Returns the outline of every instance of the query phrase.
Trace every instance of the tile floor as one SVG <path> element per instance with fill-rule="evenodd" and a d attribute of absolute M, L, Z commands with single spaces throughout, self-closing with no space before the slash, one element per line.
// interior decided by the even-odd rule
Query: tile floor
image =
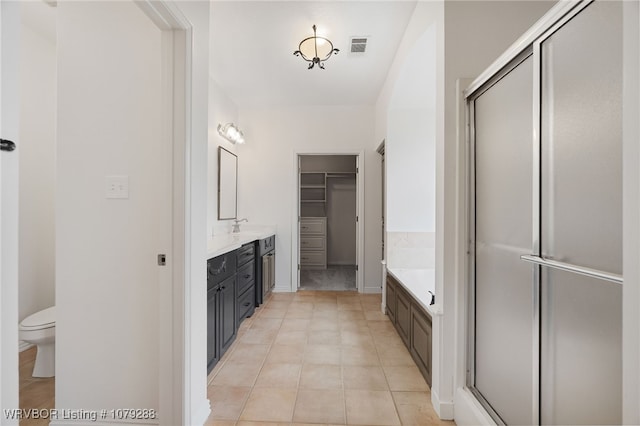
<path fill-rule="evenodd" d="M 205 426 L 312 425 L 455 425 L 439 420 L 430 402 L 430 390 L 393 326 L 380 310 L 381 295 L 360 295 L 354 292 L 301 291 L 294 294 L 275 293 L 253 316 L 242 323 L 236 341 L 209 376 L 208 396 L 211 402 L 212 412 Z"/>
<path fill-rule="evenodd" d="M 55 388 L 55 378 L 36 378 L 32 377 L 32 373 L 35 362 L 36 350 L 35 346 L 19 353 L 19 407 L 25 409 L 49 409 L 54 408 L 55 402 L 54 394 Z M 40 426 L 49 424 L 49 419 L 24 419 L 19 422 L 20 426 Z"/>

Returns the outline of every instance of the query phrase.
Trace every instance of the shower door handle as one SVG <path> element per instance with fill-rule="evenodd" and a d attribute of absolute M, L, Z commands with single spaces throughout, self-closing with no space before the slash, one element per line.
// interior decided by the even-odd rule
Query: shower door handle
<path fill-rule="evenodd" d="M 623 277 L 620 275 L 601 271 L 585 267 L 578 266 L 563 262 L 547 259 L 533 255 L 523 255 L 519 258 L 524 261 L 551 268 L 575 273 L 594 278 L 613 282 L 619 284 L 623 284 Z"/>

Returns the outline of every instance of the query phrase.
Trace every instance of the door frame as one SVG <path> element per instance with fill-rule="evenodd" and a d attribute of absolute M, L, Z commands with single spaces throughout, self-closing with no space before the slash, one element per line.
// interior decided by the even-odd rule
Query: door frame
<path fill-rule="evenodd" d="M 191 255 L 191 177 L 191 106 L 193 38 L 193 26 L 173 2 L 162 0 L 132 0 L 162 32 L 163 68 L 167 72 L 163 82 L 165 94 L 171 93 L 165 100 L 164 114 L 167 119 L 166 132 L 170 135 L 172 168 L 171 177 L 171 212 L 166 212 L 171 222 L 171 240 L 167 248 L 166 274 L 160 274 L 158 333 L 159 337 L 159 417 L 162 424 L 191 424 L 206 419 L 207 413 L 191 413 L 192 364 L 191 339 L 192 320 L 190 307 L 192 284 L 190 266 L 192 262 Z"/>
<path fill-rule="evenodd" d="M 363 151 L 346 150 L 342 151 L 336 150 L 329 150 L 325 151 L 319 150 L 308 151 L 300 150 L 295 150 L 293 154 L 293 173 L 294 171 L 292 190 L 293 197 L 292 216 L 291 239 L 292 243 L 291 258 L 291 283 L 290 292 L 297 292 L 299 284 L 300 276 L 298 267 L 299 263 L 299 227 L 300 213 L 299 209 L 300 203 L 299 178 L 299 157 L 306 155 L 351 155 L 356 157 L 357 170 L 356 177 L 356 190 L 357 188 L 356 201 L 357 222 L 356 231 L 356 255 L 357 261 L 356 282 L 356 286 L 358 293 L 364 293 L 364 224 L 365 220 L 364 205 L 364 177 L 365 168 Z"/>
<path fill-rule="evenodd" d="M 191 413 L 189 409 L 192 405 L 191 384 L 191 318 L 186 316 L 190 311 L 191 289 L 191 211 L 190 183 L 191 179 L 191 89 L 193 34 L 192 25 L 175 4 L 169 1 L 132 0 L 162 32 L 163 52 L 163 67 L 166 76 L 163 81 L 164 92 L 173 94 L 165 98 L 164 114 L 169 123 L 165 129 L 171 145 L 170 158 L 172 162 L 170 206 L 171 211 L 165 213 L 171 222 L 171 239 L 167 247 L 167 268 L 165 274 L 159 273 L 159 308 L 158 329 L 149 332 L 159 332 L 159 421 L 163 424 L 191 424 L 206 419 L 207 413 Z M 0 331 L 0 410 L 18 408 L 18 310 L 17 249 L 10 258 L 2 257 L 2 284 L 0 296 L 2 327 Z M 5 42 L 20 40 L 15 36 L 19 31 L 20 15 L 17 3 L 9 8 L 3 3 L 0 8 L 0 22 L 11 22 L 12 27 L 0 26 Z M 5 108 L 2 112 L 8 119 L 2 120 L 6 132 L 9 122 L 11 131 L 5 137 L 15 139 L 19 117 Z M 6 56 L 6 48 L 0 50 L 6 71 L 8 62 L 11 67 L 16 68 L 19 46 Z M 3 100 L 10 94 L 12 105 L 18 105 L 17 83 L 6 87 L 14 87 L 10 93 L 2 92 Z M 3 215 L 2 220 L 17 221 L 17 192 L 16 188 L 15 209 L 11 209 L 11 215 Z M 18 424 L 3 418 L 0 422 L 4 424 Z M 2 75 L 4 81 L 7 76 L 5 71 Z M 12 73 L 9 78 L 17 78 Z"/>

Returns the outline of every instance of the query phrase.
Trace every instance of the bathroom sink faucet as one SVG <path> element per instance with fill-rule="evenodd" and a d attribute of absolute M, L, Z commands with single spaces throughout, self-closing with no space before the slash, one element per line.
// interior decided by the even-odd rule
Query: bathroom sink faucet
<path fill-rule="evenodd" d="M 232 233 L 239 233 L 240 231 L 240 223 L 244 222 L 248 222 L 248 219 L 246 218 L 242 219 L 239 219 L 241 220 L 235 219 L 234 222 L 235 222 L 232 226 Z"/>

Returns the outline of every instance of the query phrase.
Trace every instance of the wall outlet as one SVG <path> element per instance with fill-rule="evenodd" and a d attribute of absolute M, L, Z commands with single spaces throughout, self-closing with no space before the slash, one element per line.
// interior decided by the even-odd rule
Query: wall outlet
<path fill-rule="evenodd" d="M 105 198 L 110 199 L 129 199 L 129 176 L 105 176 Z"/>

